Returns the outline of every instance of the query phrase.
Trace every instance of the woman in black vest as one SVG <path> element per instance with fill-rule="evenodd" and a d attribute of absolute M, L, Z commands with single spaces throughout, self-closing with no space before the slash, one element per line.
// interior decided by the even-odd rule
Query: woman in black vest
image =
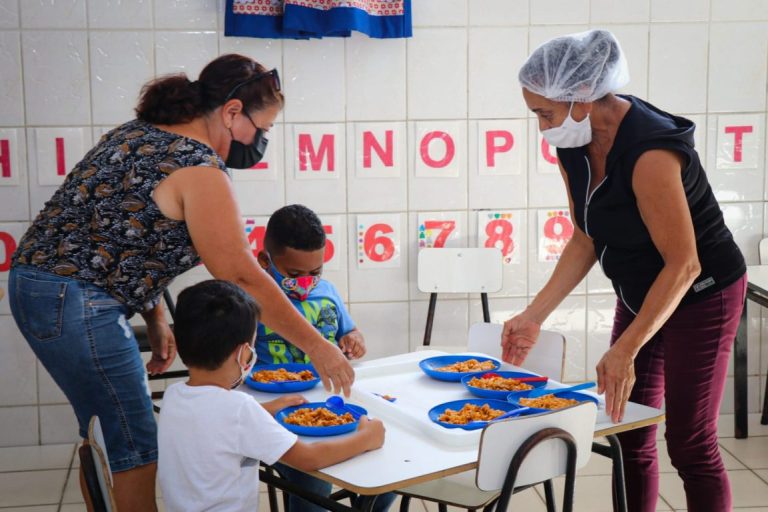
<path fill-rule="evenodd" d="M 746 288 L 745 261 L 726 225 L 694 147 L 693 122 L 667 113 L 637 98 L 612 94 L 628 82 L 627 65 L 617 41 L 609 32 L 596 30 L 553 39 L 533 51 L 518 75 L 527 105 L 537 116 L 541 132 L 551 146 L 555 146 L 576 227 L 550 279 L 524 312 L 505 322 L 502 344 L 504 361 L 521 364 L 538 336 L 540 325 L 598 261 L 618 294 L 610 348 L 597 365 L 598 389 L 605 393 L 606 411 L 615 423 L 622 420 L 627 400 L 657 407 L 666 404 L 668 452 L 684 482 L 689 511 L 723 511 L 731 509 L 731 491 L 717 445 L 717 422 L 730 351 L 735 337 Z M 658 491 L 658 469 L 655 425 L 620 435 L 624 459 L 630 511 L 654 512 Z"/>

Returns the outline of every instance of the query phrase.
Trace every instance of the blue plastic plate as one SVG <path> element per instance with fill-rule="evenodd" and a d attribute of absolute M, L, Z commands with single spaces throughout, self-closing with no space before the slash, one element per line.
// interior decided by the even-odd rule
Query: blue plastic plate
<path fill-rule="evenodd" d="M 460 355 L 446 355 L 444 356 L 438 356 L 425 359 L 419 362 L 419 366 L 425 374 L 437 380 L 452 382 L 460 382 L 462 378 L 468 375 L 473 375 L 491 372 L 494 372 L 500 368 L 500 362 L 492 358 L 482 356 Z M 471 358 L 481 362 L 489 360 L 494 363 L 494 367 L 491 369 L 468 372 L 450 372 L 438 371 L 436 369 L 459 362 L 470 360 Z"/>
<path fill-rule="evenodd" d="M 447 402 L 436 406 L 431 409 L 428 414 L 430 419 L 435 423 L 446 428 L 460 428 L 466 430 L 473 430 L 480 429 L 487 425 L 488 421 L 476 421 L 465 425 L 461 425 L 443 422 L 438 419 L 446 409 L 459 410 L 467 403 L 480 406 L 487 404 L 492 408 L 506 412 L 517 409 L 521 406 L 505 401 L 490 399 L 465 399 L 455 401 Z"/>
<path fill-rule="evenodd" d="M 263 383 L 254 381 L 250 375 L 246 377 L 245 384 L 258 391 L 273 393 L 289 393 L 307 390 L 316 386 L 320 381 L 319 376 L 311 364 L 290 363 L 285 364 L 255 365 L 251 373 L 262 370 L 275 370 L 283 368 L 291 372 L 299 372 L 305 370 L 309 370 L 315 375 L 315 379 L 304 381 L 290 381 Z"/>
<path fill-rule="evenodd" d="M 509 401 L 508 396 L 521 393 L 526 393 L 527 390 L 520 391 L 490 390 L 469 385 L 469 381 L 475 378 L 480 378 L 485 373 L 490 373 L 492 372 L 486 372 L 479 374 L 468 375 L 460 379 L 462 383 L 469 392 L 476 396 L 483 398 L 490 398 Z M 503 371 L 495 371 L 494 373 L 504 378 L 514 378 L 537 377 L 537 375 L 523 372 Z M 527 383 L 535 389 L 545 386 L 547 384 L 546 380 L 541 382 L 533 382 Z"/>
<path fill-rule="evenodd" d="M 314 427 L 300 426 L 286 423 L 285 418 L 294 411 L 303 408 L 308 408 L 315 409 L 323 407 L 327 408 L 324 402 L 314 402 L 285 408 L 277 412 L 275 416 L 276 420 L 288 430 L 298 435 L 311 436 L 333 436 L 351 432 L 357 429 L 360 415 L 367 415 L 367 410 L 359 406 L 347 403 L 345 405 L 358 413 L 358 417 L 351 423 L 341 425 L 324 427 Z M 337 414 L 344 414 L 346 411 L 330 408 L 331 411 Z"/>
<path fill-rule="evenodd" d="M 555 396 L 563 398 L 579 400 L 581 402 L 585 402 L 590 401 L 599 406 L 598 400 L 594 397 L 587 394 L 576 392 L 565 392 Z M 519 401 L 520 398 L 525 398 L 528 392 L 516 392 L 509 394 L 508 399 L 509 402 L 519 407 L 524 407 Z M 528 414 L 533 414 L 552 411 L 551 409 L 539 408 L 531 408 Z"/>

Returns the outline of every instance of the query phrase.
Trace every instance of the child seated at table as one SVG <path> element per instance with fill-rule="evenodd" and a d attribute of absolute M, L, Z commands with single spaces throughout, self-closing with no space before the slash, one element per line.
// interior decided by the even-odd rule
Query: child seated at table
<path fill-rule="evenodd" d="M 356 328 L 335 286 L 321 277 L 324 261 L 326 242 L 326 235 L 319 217 L 310 209 L 302 205 L 295 204 L 283 207 L 273 212 L 267 224 L 264 239 L 264 249 L 258 253 L 259 264 L 269 273 L 286 294 L 297 309 L 331 343 L 335 343 L 351 360 L 360 358 L 366 353 L 365 342 L 362 333 Z M 308 355 L 262 324 L 258 324 L 256 348 L 258 364 L 309 363 Z M 317 494 L 326 496 L 330 495 L 332 488 L 331 484 L 282 464 L 276 464 L 275 468 L 286 479 Z M 289 496 L 289 509 L 293 511 L 316 512 L 324 510 L 296 496 Z M 386 511 L 396 497 L 392 492 L 377 497 L 373 507 L 374 512 Z"/>
<path fill-rule="evenodd" d="M 326 235 L 320 220 L 314 212 L 305 206 L 295 204 L 283 207 L 274 212 L 267 223 L 264 239 L 264 249 L 258 253 L 258 261 L 262 268 L 269 273 L 286 294 L 297 309 L 329 342 L 335 344 L 351 359 L 359 359 L 366 351 L 363 335 L 355 326 L 338 292 L 332 283 L 320 277 L 323 269 L 326 241 Z M 259 364 L 305 363 L 310 361 L 305 353 L 262 324 L 258 325 L 256 349 Z"/>
<path fill-rule="evenodd" d="M 256 358 L 253 346 L 256 326 L 260 312 L 254 300 L 235 284 L 219 280 L 208 280 L 187 288 L 180 293 L 177 304 L 174 332 L 179 356 L 189 369 L 189 381 L 171 385 L 165 392 L 159 421 L 158 440 L 159 453 L 158 474 L 166 511 L 222 510 L 233 511 L 258 510 L 259 488 L 259 460 L 271 465 L 280 461 L 302 471 L 311 471 L 343 461 L 361 453 L 381 447 L 384 439 L 384 428 L 382 422 L 361 417 L 358 430 L 349 437 L 312 443 L 303 442 L 276 421 L 272 415 L 284 407 L 306 403 L 300 395 L 283 396 L 261 405 L 247 393 L 234 390 L 251 370 Z"/>

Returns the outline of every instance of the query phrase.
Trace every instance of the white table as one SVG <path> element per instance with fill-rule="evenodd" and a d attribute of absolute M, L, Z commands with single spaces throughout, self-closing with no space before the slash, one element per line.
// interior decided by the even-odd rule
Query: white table
<path fill-rule="evenodd" d="M 424 358 L 445 354 L 439 351 L 420 351 L 355 364 L 356 380 L 350 401 L 367 408 L 371 416 L 378 417 L 384 421 L 386 429 L 386 440 L 382 448 L 312 473 L 316 477 L 362 495 L 378 494 L 477 468 L 480 431 L 447 430 L 431 423 L 427 416 L 429 407 L 446 401 L 472 397 L 460 384 L 438 382 L 420 373 L 418 362 Z M 661 410 L 629 402 L 623 422 L 614 425 L 602 407 L 598 412 L 595 437 L 607 436 L 661 422 L 665 417 Z M 324 401 L 328 395 L 321 385 L 302 394 L 311 402 Z M 371 400 L 369 390 L 392 395 L 399 398 L 393 405 L 380 399 Z M 242 388 L 261 402 L 275 399 L 276 395 Z M 312 442 L 323 438 L 302 437 L 304 441 Z M 503 364 L 502 369 L 515 370 L 514 366 Z M 416 410 L 420 405 L 424 408 L 422 417 Z M 387 388 L 369 389 L 383 384 Z M 550 380 L 552 386 L 561 385 Z M 414 420 L 408 423 L 408 416 Z"/>

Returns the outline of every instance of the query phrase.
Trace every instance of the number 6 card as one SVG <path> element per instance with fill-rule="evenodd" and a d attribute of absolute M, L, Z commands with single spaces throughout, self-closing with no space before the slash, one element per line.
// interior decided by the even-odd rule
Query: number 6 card
<path fill-rule="evenodd" d="M 358 268 L 363 269 L 392 268 L 399 268 L 401 264 L 400 250 L 401 238 L 400 214 L 368 214 L 366 215 L 357 215 L 357 220 L 355 234 L 356 252 Z"/>

